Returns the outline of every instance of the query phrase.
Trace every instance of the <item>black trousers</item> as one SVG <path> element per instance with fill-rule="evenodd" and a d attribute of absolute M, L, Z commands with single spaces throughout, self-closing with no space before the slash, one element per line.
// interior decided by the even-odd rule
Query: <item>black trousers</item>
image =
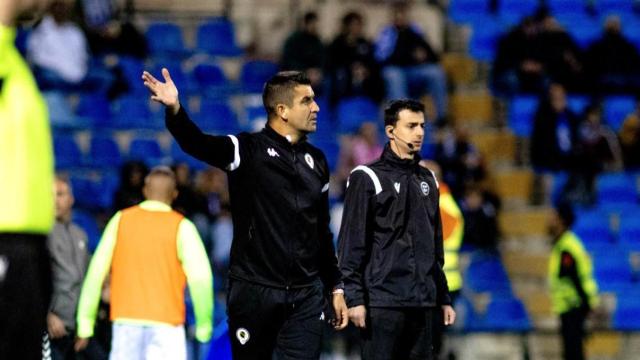
<path fill-rule="evenodd" d="M 417 360 L 429 360 L 433 359 L 432 338 L 432 325 L 435 312 L 440 307 L 418 308 L 382 308 L 372 307 L 368 309 L 367 327 L 362 332 L 362 360 L 402 360 L 406 359 Z"/>
<path fill-rule="evenodd" d="M 581 308 L 576 308 L 560 315 L 561 325 L 561 332 L 563 343 L 563 352 L 565 360 L 582 360 L 585 358 L 584 353 L 584 348 L 583 344 L 585 336 L 585 330 L 584 326 L 588 311 L 588 310 Z"/>
<path fill-rule="evenodd" d="M 49 255 L 46 245 L 46 236 L 41 235 L 0 233 L 0 359 L 17 359 L 26 360 L 42 358 L 42 339 L 46 326 L 46 316 L 50 301 L 52 289 L 51 271 Z"/>
<path fill-rule="evenodd" d="M 90 339 L 88 345 L 83 351 L 76 353 L 74 349 L 75 339 L 75 335 L 71 334 L 57 339 L 50 339 L 51 357 L 52 360 L 107 360 L 108 356 L 106 352 L 98 343 L 94 338 Z"/>
<path fill-rule="evenodd" d="M 237 360 L 280 359 L 318 359 L 321 351 L 322 336 L 325 325 L 323 286 L 319 283 L 310 287 L 286 290 L 267 287 L 243 281 L 230 280 L 228 292 L 228 303 L 227 307 L 229 330 L 233 359 Z"/>

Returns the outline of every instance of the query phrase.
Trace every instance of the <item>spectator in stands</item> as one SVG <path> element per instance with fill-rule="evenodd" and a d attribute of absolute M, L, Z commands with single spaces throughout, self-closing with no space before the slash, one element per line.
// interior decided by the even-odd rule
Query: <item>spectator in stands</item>
<path fill-rule="evenodd" d="M 36 79 L 41 89 L 46 90 L 89 90 L 106 92 L 111 85 L 113 77 L 108 71 L 95 66 L 89 67 L 90 57 L 86 39 L 80 27 L 71 20 L 72 9 L 69 3 L 63 0 L 55 0 L 51 5 L 49 12 L 28 38 L 27 43 L 27 56 L 33 66 Z"/>
<path fill-rule="evenodd" d="M 607 94 L 613 92 L 633 92 L 640 89 L 640 55 L 635 47 L 621 32 L 621 23 L 619 17 L 615 16 L 611 16 L 606 19 L 604 27 L 604 32 L 602 38 L 593 43 L 589 48 L 586 55 L 586 70 L 589 80 L 591 88 L 596 92 L 602 94 Z"/>
<path fill-rule="evenodd" d="M 201 342 L 209 341 L 212 333 L 213 297 L 211 268 L 203 245 L 194 224 L 172 209 L 170 205 L 177 195 L 175 174 L 168 167 L 160 166 L 151 170 L 144 182 L 144 201 L 137 205 L 118 212 L 108 223 L 98 247 L 91 261 L 81 293 L 77 315 L 79 344 L 80 349 L 94 333 L 94 324 L 102 287 L 105 277 L 110 274 L 111 318 L 114 322 L 110 359 L 154 359 L 159 358 L 186 359 L 187 354 L 184 324 L 185 320 L 185 286 L 187 282 L 193 303 L 196 322 L 196 339 Z"/>
<path fill-rule="evenodd" d="M 320 85 L 324 79 L 322 70 L 325 64 L 325 48 L 318 34 L 318 15 L 314 12 L 309 12 L 304 15 L 300 29 L 291 34 L 285 41 L 282 54 L 281 67 L 284 70 L 295 70 L 305 72 L 307 76 L 310 80 L 315 91 L 318 92 L 322 90 Z"/>
<path fill-rule="evenodd" d="M 560 204 L 551 214 L 549 218 L 548 230 L 553 240 L 553 246 L 549 260 L 549 282 L 551 295 L 552 311 L 560 317 L 564 360 L 584 360 L 584 348 L 585 329 L 584 325 L 587 315 L 599 304 L 598 293 L 598 288 L 592 273 L 592 262 L 579 237 L 570 230 L 575 218 L 572 208 L 567 204 Z"/>
<path fill-rule="evenodd" d="M 46 328 L 46 319 L 51 293 L 51 270 L 46 238 L 54 223 L 54 201 L 51 189 L 53 181 L 53 151 L 46 104 L 25 61 L 15 46 L 16 27 L 26 20 L 38 20 L 47 6 L 48 0 L 2 0 L 0 4 L 0 161 L 2 165 L 2 183 L 0 190 L 0 252 L 0 359 L 39 359 L 42 355 L 42 338 Z"/>
<path fill-rule="evenodd" d="M 543 62 L 542 51 L 542 43 L 540 37 L 540 29 L 533 17 L 525 17 L 520 24 L 501 38 L 498 43 L 496 55 L 493 66 L 492 81 L 492 87 L 498 94 L 506 96 L 521 92 L 528 92 L 539 93 L 545 88 L 548 81 Z"/>
<path fill-rule="evenodd" d="M 83 17 L 83 27 L 87 35 L 90 48 L 94 54 L 113 54 L 133 56 L 137 58 L 144 59 L 148 53 L 148 48 L 146 40 L 144 36 L 136 27 L 133 22 L 135 11 L 133 7 L 133 1 L 127 1 L 123 7 L 119 7 L 117 3 L 112 0 L 83 0 L 78 1 Z"/>
<path fill-rule="evenodd" d="M 639 98 L 636 109 L 632 114 L 629 114 L 623 123 L 618 135 L 621 148 L 624 165 L 624 168 L 628 170 L 635 170 L 640 169 L 640 100 Z"/>
<path fill-rule="evenodd" d="M 571 91 L 584 91 L 584 80 L 581 50 L 573 39 L 561 26 L 556 19 L 547 12 L 542 11 L 538 14 L 541 31 L 540 34 L 540 41 L 542 45 L 542 52 L 539 54 L 542 58 L 545 70 L 552 82 L 561 84 L 567 89 Z"/>
<path fill-rule="evenodd" d="M 399 99 L 408 98 L 411 94 L 410 89 L 419 89 L 419 95 L 428 94 L 433 98 L 437 113 L 437 120 L 441 121 L 447 116 L 447 98 L 446 77 L 443 69 L 439 62 L 439 56 L 425 39 L 419 29 L 409 22 L 408 7 L 405 3 L 399 3 L 394 6 L 392 13 L 393 17 L 393 23 L 382 30 L 376 42 L 375 56 L 383 67 L 383 77 L 386 85 L 387 99 Z"/>
<path fill-rule="evenodd" d="M 374 58 L 374 46 L 363 34 L 364 19 L 360 13 L 350 12 L 343 17 L 341 31 L 329 46 L 326 65 L 330 84 L 330 100 L 333 105 L 340 99 L 345 97 L 360 96 L 365 96 L 376 102 L 380 102 L 384 96 L 384 85 L 380 73 L 380 69 Z"/>
<path fill-rule="evenodd" d="M 123 164 L 121 171 L 120 186 L 114 195 L 114 204 L 115 210 L 120 210 L 140 203 L 144 198 L 142 193 L 143 181 L 148 172 L 147 166 L 143 163 L 139 161 L 131 161 Z"/>
<path fill-rule="evenodd" d="M 499 238 L 499 230 L 497 221 L 499 206 L 495 204 L 478 183 L 473 183 L 466 186 L 460 205 L 464 220 L 464 233 L 463 242 L 465 246 L 469 246 L 476 249 L 496 252 Z"/>
<path fill-rule="evenodd" d="M 339 163 L 336 173 L 336 178 L 339 183 L 339 187 L 343 188 L 350 173 L 356 166 L 370 163 L 379 158 L 383 150 L 383 146 L 379 143 L 378 129 L 375 123 L 369 122 L 364 122 L 355 136 L 343 138 L 341 145 Z"/>
<path fill-rule="evenodd" d="M 75 316 L 83 280 L 87 269 L 89 258 L 86 233 L 76 224 L 72 222 L 72 210 L 74 199 L 69 182 L 65 179 L 57 177 L 54 184 L 56 222 L 52 231 L 49 235 L 47 243 L 50 252 L 52 268 L 53 287 L 52 298 L 47 317 L 48 334 L 50 339 L 52 360 L 58 360 L 75 359 L 76 325 Z M 92 359 L 106 359 L 106 355 L 101 347 L 92 341 L 83 352 L 85 357 Z"/>
<path fill-rule="evenodd" d="M 530 150 L 531 162 L 537 171 L 558 171 L 574 168 L 577 153 L 578 133 L 580 118 L 568 108 L 565 90 L 561 84 L 552 84 L 549 88 L 548 94 L 542 98 L 535 116 L 531 138 Z"/>
<path fill-rule="evenodd" d="M 448 128 L 441 132 L 436 146 L 435 155 L 435 161 L 441 165 L 443 181 L 448 184 L 455 198 L 460 198 L 462 196 L 465 183 L 479 181 L 486 177 L 486 170 L 481 155 L 477 149 L 469 140 L 467 131 L 464 127 L 459 126 L 454 129 Z"/>

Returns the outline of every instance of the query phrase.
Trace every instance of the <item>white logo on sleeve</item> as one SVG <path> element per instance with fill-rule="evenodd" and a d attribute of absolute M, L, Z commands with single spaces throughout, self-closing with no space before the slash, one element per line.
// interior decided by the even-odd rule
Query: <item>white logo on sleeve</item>
<path fill-rule="evenodd" d="M 280 156 L 278 152 L 274 149 L 272 148 L 268 148 L 267 151 L 268 155 L 272 157 L 278 157 Z"/>
<path fill-rule="evenodd" d="M 250 334 L 248 330 L 244 328 L 239 328 L 236 332 L 236 337 L 240 343 L 241 345 L 245 345 L 249 340 L 250 338 Z"/>
<path fill-rule="evenodd" d="M 428 195 L 430 191 L 430 187 L 429 187 L 428 183 L 423 181 L 420 185 L 421 185 L 421 189 L 424 195 L 426 196 Z"/>
<path fill-rule="evenodd" d="M 314 160 L 312 156 L 308 153 L 306 153 L 304 157 L 304 158 L 306 162 L 312 170 L 314 167 Z"/>
<path fill-rule="evenodd" d="M 399 194 L 400 190 L 400 184 L 399 182 L 395 182 L 394 185 L 394 187 L 397 193 Z"/>

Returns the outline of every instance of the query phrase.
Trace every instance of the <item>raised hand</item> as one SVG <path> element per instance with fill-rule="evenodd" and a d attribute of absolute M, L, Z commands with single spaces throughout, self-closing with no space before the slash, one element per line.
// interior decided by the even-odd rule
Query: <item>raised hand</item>
<path fill-rule="evenodd" d="M 178 96 L 178 91 L 167 69 L 163 67 L 162 74 L 165 82 L 161 82 L 148 72 L 144 71 L 142 75 L 142 79 L 145 86 L 152 93 L 151 99 L 161 103 L 172 110 L 172 112 L 176 115 L 180 107 Z"/>

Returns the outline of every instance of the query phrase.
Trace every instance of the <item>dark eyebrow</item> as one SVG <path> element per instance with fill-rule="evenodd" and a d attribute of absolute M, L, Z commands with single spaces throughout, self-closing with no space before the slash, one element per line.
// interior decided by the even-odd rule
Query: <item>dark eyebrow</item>
<path fill-rule="evenodd" d="M 301 102 L 305 103 L 306 102 L 312 101 L 314 98 L 314 96 L 306 96 L 301 99 Z"/>

